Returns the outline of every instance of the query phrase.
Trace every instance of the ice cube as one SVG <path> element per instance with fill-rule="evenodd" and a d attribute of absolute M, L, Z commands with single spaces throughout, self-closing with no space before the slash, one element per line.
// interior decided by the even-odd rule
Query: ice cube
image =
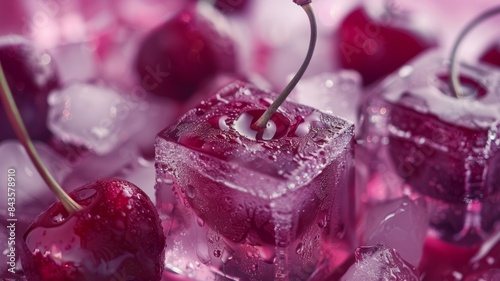
<path fill-rule="evenodd" d="M 360 156 L 366 160 L 384 154 L 381 162 L 368 164 L 374 173 L 379 174 L 389 172 L 398 176 L 415 191 L 427 196 L 431 214 L 430 224 L 445 239 L 467 243 L 474 243 L 485 238 L 488 232 L 481 225 L 481 215 L 484 199 L 498 193 L 499 179 L 493 175 L 498 173 L 499 127 L 500 115 L 497 110 L 500 103 L 500 88 L 496 87 L 500 79 L 500 73 L 484 65 L 460 65 L 460 72 L 465 98 L 454 98 L 449 86 L 448 63 L 435 53 L 430 53 L 406 65 L 373 89 L 362 108 L 360 143 L 371 157 Z"/>
<path fill-rule="evenodd" d="M 362 92 L 361 76 L 357 72 L 348 70 L 343 70 L 335 73 L 324 73 L 300 81 L 295 89 L 290 96 L 290 100 L 299 103 L 310 106 L 328 113 L 344 118 L 353 123 L 357 126 L 357 121 Z"/>
<path fill-rule="evenodd" d="M 186 2 L 185 0 L 172 0 L 167 2 L 159 0 L 121 0 L 117 1 L 113 1 L 109 3 L 113 8 L 118 17 L 137 29 L 150 30 L 156 27 L 160 24 L 167 18 L 176 13 Z"/>
<path fill-rule="evenodd" d="M 339 233 L 339 207 L 335 202 L 335 194 L 342 188 L 342 192 L 349 192 L 352 163 L 353 124 L 345 120 L 301 105 L 285 102 L 273 116 L 267 129 L 262 132 L 253 131 L 250 126 L 254 119 L 261 115 L 276 95 L 237 81 L 224 88 L 213 97 L 186 113 L 174 124 L 157 135 L 156 146 L 157 182 L 173 178 L 172 194 L 177 196 L 178 200 L 171 209 L 177 209 L 185 220 L 185 234 L 204 231 L 217 238 L 211 239 L 204 235 L 200 241 L 185 239 L 180 233 L 169 237 L 172 245 L 183 245 L 183 251 L 192 252 L 203 242 L 209 254 L 198 261 L 234 278 L 267 278 L 286 279 L 306 280 L 311 274 L 320 258 L 322 241 L 328 237 L 332 238 Z M 179 260 L 178 256 L 170 256 L 167 248 L 167 260 Z M 201 220 L 204 230 L 195 228 Z M 346 225 L 353 223 L 342 221 Z"/>
<path fill-rule="evenodd" d="M 100 179 L 112 177 L 122 170 L 132 167 L 139 157 L 139 151 L 136 145 L 130 142 L 127 142 L 122 144 L 114 150 L 108 153 L 99 155 L 92 153 L 87 153 L 78 157 L 72 164 L 73 170 L 66 178 L 64 182 L 65 189 L 72 190 L 83 185 Z"/>
<path fill-rule="evenodd" d="M 97 154 L 105 154 L 110 152 L 136 132 L 139 126 L 133 113 L 138 104 L 132 103 L 125 99 L 116 91 L 106 86 L 94 84 L 75 83 L 68 86 L 61 90 L 52 92 L 49 97 L 49 101 L 50 107 L 48 120 L 49 124 L 49 128 L 58 138 L 64 142 L 86 147 Z"/>
<path fill-rule="evenodd" d="M 419 265 L 422 254 L 425 239 L 428 227 L 428 217 L 425 200 L 421 198 L 413 200 L 408 197 L 401 198 L 369 206 L 365 209 L 364 224 L 361 245 L 372 245 L 383 244 L 390 248 L 395 249 L 403 259 L 415 266 Z"/>
<path fill-rule="evenodd" d="M 139 125 L 133 133 L 130 139 L 131 142 L 138 146 L 143 155 L 152 158 L 154 157 L 154 141 L 156 134 L 174 121 L 181 113 L 182 105 L 169 100 L 151 95 L 144 95 L 144 96 L 133 98 L 128 98 L 128 100 L 132 102 L 132 105 L 138 105 L 130 111 L 134 117 L 134 121 L 138 123 Z M 134 93 L 129 93 L 129 97 L 133 97 Z"/>
<path fill-rule="evenodd" d="M 420 281 L 418 273 L 415 268 L 402 259 L 396 251 L 381 244 L 376 246 L 361 247 L 356 250 L 356 262 L 341 279 L 343 281 L 371 281 L 388 280 L 397 281 L 401 280 L 410 281 Z"/>
<path fill-rule="evenodd" d="M 53 59 L 57 67 L 62 85 L 65 85 L 74 82 L 84 82 L 96 78 L 97 70 L 97 61 L 94 55 L 94 51 L 90 43 L 84 42 L 80 42 L 74 43 L 63 44 L 51 49 L 53 55 Z"/>
<path fill-rule="evenodd" d="M 155 174 L 154 161 L 150 161 L 140 156 L 134 159 L 119 171 L 115 175 L 114 177 L 120 178 L 131 182 L 143 190 L 154 203 L 155 201 Z"/>
<path fill-rule="evenodd" d="M 56 201 L 56 198 L 39 174 L 21 144 L 17 141 L 11 140 L 0 143 L 0 159 L 1 157 L 0 168 L 5 172 L 0 175 L 0 181 L 7 183 L 8 169 L 15 169 L 15 185 L 16 210 L 15 214 L 20 224 L 24 224 L 24 228 L 40 213 L 51 204 Z M 35 148 L 39 154 L 44 164 L 54 177 L 58 183 L 61 183 L 71 170 L 69 163 L 45 144 L 41 143 L 35 143 Z M 0 214 L 3 218 L 8 215 L 7 210 L 7 200 L 0 200 Z M 3 194 L 1 198 L 5 198 Z"/>

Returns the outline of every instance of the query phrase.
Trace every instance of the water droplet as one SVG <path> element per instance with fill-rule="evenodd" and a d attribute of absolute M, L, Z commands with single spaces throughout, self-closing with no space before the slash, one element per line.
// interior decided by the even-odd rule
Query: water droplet
<path fill-rule="evenodd" d="M 296 252 L 298 255 L 302 255 L 303 254 L 304 246 L 302 242 L 301 242 L 297 245 Z"/>
<path fill-rule="evenodd" d="M 51 219 L 55 222 L 61 222 L 65 219 L 64 218 L 62 214 L 58 214 Z"/>
<path fill-rule="evenodd" d="M 197 224 L 201 227 L 203 227 L 205 224 L 205 222 L 203 221 L 204 220 L 198 217 L 197 220 Z"/>
<path fill-rule="evenodd" d="M 184 190 L 185 193 L 187 197 L 191 198 L 192 200 L 196 195 L 196 189 L 195 187 L 191 185 L 187 185 L 185 189 Z"/>

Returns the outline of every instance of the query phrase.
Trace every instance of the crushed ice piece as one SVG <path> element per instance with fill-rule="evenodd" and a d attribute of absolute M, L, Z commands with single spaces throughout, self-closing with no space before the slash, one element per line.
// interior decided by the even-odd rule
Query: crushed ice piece
<path fill-rule="evenodd" d="M 381 244 L 376 246 L 360 247 L 355 251 L 356 261 L 350 268 L 342 278 L 341 281 L 377 281 L 381 280 L 394 281 L 399 281 L 403 280 L 408 281 L 419 281 L 419 275 L 416 269 L 404 261 L 396 251 Z"/>
<path fill-rule="evenodd" d="M 79 146 L 85 146 L 97 154 L 105 154 L 110 152 L 120 144 L 127 140 L 136 131 L 139 124 L 132 114 L 137 105 L 123 99 L 121 95 L 116 91 L 110 88 L 104 86 L 91 84 L 76 83 L 68 86 L 64 89 L 52 92 L 49 97 L 49 103 L 50 107 L 48 120 L 49 128 L 58 138 L 64 142 L 73 144 Z"/>

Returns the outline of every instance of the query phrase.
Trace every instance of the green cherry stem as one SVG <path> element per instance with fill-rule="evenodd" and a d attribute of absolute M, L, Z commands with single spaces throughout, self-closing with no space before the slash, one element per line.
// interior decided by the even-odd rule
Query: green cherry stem
<path fill-rule="evenodd" d="M 449 68 L 450 76 L 450 82 L 454 95 L 459 98 L 463 98 L 465 96 L 462 90 L 462 86 L 459 79 L 458 68 L 456 60 L 457 52 L 459 47 L 467 34 L 479 24 L 485 20 L 495 15 L 500 14 L 500 6 L 491 9 L 481 14 L 469 23 L 460 33 L 458 37 L 453 46 L 450 58 L 450 64 Z"/>
<path fill-rule="evenodd" d="M 297 2 L 302 7 L 306 13 L 308 17 L 310 22 L 311 32 L 310 41 L 308 51 L 305 59 L 303 63 L 298 71 L 293 78 L 281 93 L 276 99 L 268 108 L 264 113 L 252 126 L 257 129 L 264 129 L 272 116 L 276 112 L 279 107 L 285 100 L 297 84 L 302 77 L 306 70 L 312 58 L 316 44 L 317 38 L 317 26 L 315 17 L 312 6 L 309 1 L 304 1 L 308 3 L 301 4 Z"/>
<path fill-rule="evenodd" d="M 28 155 L 41 176 L 69 213 L 72 213 L 80 210 L 83 208 L 77 203 L 64 191 L 44 165 L 34 146 L 23 122 L 7 82 L 2 66 L 0 61 L 0 95 L 4 108 L 9 119 L 18 138 L 24 147 Z"/>

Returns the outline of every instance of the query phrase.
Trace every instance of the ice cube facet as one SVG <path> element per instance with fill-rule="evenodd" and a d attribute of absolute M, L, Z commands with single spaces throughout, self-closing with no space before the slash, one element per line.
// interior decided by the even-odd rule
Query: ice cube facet
<path fill-rule="evenodd" d="M 402 198 L 389 201 L 372 206 L 368 206 L 363 217 L 364 223 L 362 238 L 362 245 L 372 245 L 383 244 L 396 250 L 401 257 L 411 264 L 415 266 L 419 265 L 422 254 L 428 223 L 428 216 L 425 201 L 422 197 L 414 200 L 407 197 Z"/>
<path fill-rule="evenodd" d="M 355 253 L 356 261 L 341 279 L 343 281 L 361 281 L 396 280 L 416 281 L 420 280 L 417 272 L 415 268 L 405 262 L 394 249 L 389 248 L 382 244 L 375 246 L 370 246 L 358 248 Z"/>
<path fill-rule="evenodd" d="M 320 260 L 322 240 L 336 235 L 342 223 L 338 206 L 334 203 L 336 192 L 348 192 L 347 187 L 350 183 L 353 137 L 353 125 L 348 121 L 321 112 L 306 106 L 285 102 L 269 122 L 266 130 L 258 132 L 251 129 L 251 125 L 261 115 L 276 96 L 241 82 L 236 82 L 224 88 L 216 95 L 185 114 L 173 125 L 158 134 L 156 144 L 157 189 L 170 188 L 170 215 L 175 217 L 174 208 L 179 212 L 184 229 L 168 235 L 172 246 L 167 248 L 167 265 L 178 261 L 189 253 L 196 253 L 195 260 L 220 275 L 257 280 L 273 276 L 278 280 L 288 277 L 295 280 L 306 280 L 315 269 L 315 262 Z"/>

